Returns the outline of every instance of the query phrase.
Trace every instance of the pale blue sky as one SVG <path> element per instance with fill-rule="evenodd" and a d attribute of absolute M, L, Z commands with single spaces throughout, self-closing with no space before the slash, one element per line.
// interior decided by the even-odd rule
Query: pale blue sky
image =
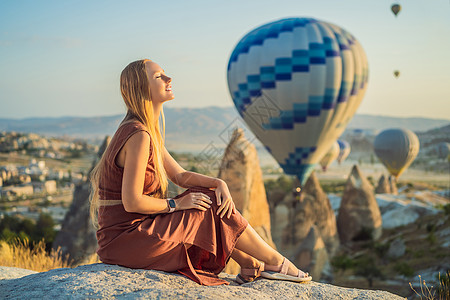
<path fill-rule="evenodd" d="M 229 56 L 237 42 L 249 31 L 267 22 L 286 17 L 311 17 L 336 24 L 351 32 L 361 43 L 368 57 L 370 73 L 368 91 L 357 113 L 396 116 L 416 116 L 450 119 L 450 0 L 401 0 L 402 10 L 396 19 L 389 8 L 395 1 L 377 0 L 342 0 L 246 1 L 242 0 L 222 1 L 203 0 L 181 1 L 69 1 L 40 1 L 0 0 L 0 118 L 113 115 L 125 112 L 118 86 L 120 72 L 131 61 L 143 58 L 149 58 L 159 63 L 173 79 L 173 88 L 176 98 L 166 105 L 175 107 L 232 106 L 226 82 L 226 68 Z M 396 68 L 402 72 L 397 80 L 392 75 Z"/>

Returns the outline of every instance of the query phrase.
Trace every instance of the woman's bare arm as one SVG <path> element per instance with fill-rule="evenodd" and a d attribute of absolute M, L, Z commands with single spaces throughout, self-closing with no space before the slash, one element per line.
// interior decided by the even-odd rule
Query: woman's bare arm
<path fill-rule="evenodd" d="M 160 199 L 148 196 L 143 194 L 143 190 L 145 178 L 145 173 L 149 157 L 150 143 L 150 136 L 144 131 L 139 131 L 130 137 L 122 149 L 118 159 L 122 160 L 124 170 L 122 184 L 122 201 L 126 211 L 147 214 L 164 213 L 168 211 L 167 201 L 164 199 Z"/>
<path fill-rule="evenodd" d="M 119 166 L 123 166 L 124 170 L 122 185 L 122 200 L 124 207 L 127 212 L 132 212 L 144 214 L 152 214 L 167 213 L 169 210 L 166 199 L 161 199 L 149 196 L 143 194 L 143 190 L 145 178 L 145 173 L 149 158 L 150 140 L 148 133 L 142 131 L 131 136 L 122 149 L 117 157 Z M 204 211 L 209 208 L 212 202 L 207 195 L 200 193 L 190 193 L 182 197 L 176 199 L 176 210 L 180 210 L 195 209 Z"/>

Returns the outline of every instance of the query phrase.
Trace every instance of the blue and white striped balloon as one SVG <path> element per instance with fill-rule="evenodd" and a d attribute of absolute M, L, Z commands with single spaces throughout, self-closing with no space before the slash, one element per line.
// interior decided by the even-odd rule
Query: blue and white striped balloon
<path fill-rule="evenodd" d="M 339 153 L 337 160 L 339 164 L 342 162 L 347 158 L 351 151 L 351 147 L 349 143 L 347 141 L 343 140 L 339 140 L 336 142 L 338 142 L 340 150 Z"/>
<path fill-rule="evenodd" d="M 350 33 L 335 25 L 309 18 L 288 18 L 266 24 L 255 29 L 243 37 L 236 46 L 229 59 L 227 75 L 229 90 L 235 105 L 243 119 L 258 138 L 263 143 L 287 174 L 297 175 L 303 185 L 314 167 L 343 132 L 362 100 L 367 87 L 368 77 L 368 64 L 366 56 L 360 44 Z"/>

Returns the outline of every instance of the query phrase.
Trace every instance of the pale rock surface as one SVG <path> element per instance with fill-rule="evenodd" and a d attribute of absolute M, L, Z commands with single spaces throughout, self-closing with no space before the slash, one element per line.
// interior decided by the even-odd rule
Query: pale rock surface
<path fill-rule="evenodd" d="M 376 200 L 380 210 L 382 218 L 382 227 L 388 229 L 406 225 L 414 223 L 419 218 L 428 215 L 434 215 L 440 212 L 438 209 L 434 208 L 435 205 L 444 205 L 450 202 L 447 200 L 442 202 L 440 198 L 438 203 L 432 202 L 427 202 L 426 204 L 422 198 L 419 202 L 416 198 L 410 196 L 414 194 L 401 194 L 397 195 L 387 194 L 376 194 Z M 341 197 L 331 194 L 328 196 L 333 209 L 337 215 L 339 210 L 341 201 Z"/>
<path fill-rule="evenodd" d="M 25 269 L 13 267 L 8 267 L 0 266 L 0 280 L 5 279 L 11 279 L 20 278 L 28 275 L 37 273 L 38 272 L 26 269 Z"/>
<path fill-rule="evenodd" d="M 382 215 L 382 224 L 383 228 L 389 229 L 414 223 L 418 219 L 423 216 L 432 215 L 439 213 L 438 209 L 434 208 L 435 205 L 441 204 L 441 202 L 435 203 L 431 201 L 426 203 L 424 199 L 418 200 L 411 196 L 414 194 L 404 194 L 396 195 L 380 194 L 375 196 Z M 443 203 L 449 203 L 448 201 Z"/>
<path fill-rule="evenodd" d="M 356 165 L 354 165 L 347 181 L 343 195 L 337 219 L 338 230 L 341 243 L 346 243 L 351 241 L 364 232 L 371 231 L 373 239 L 378 239 L 382 233 L 382 220 L 379 208 L 375 198 L 373 188 L 372 186 Z"/>
<path fill-rule="evenodd" d="M 376 196 L 376 200 L 378 204 L 380 211 L 382 215 L 389 211 L 407 206 L 410 202 L 409 200 L 405 198 L 401 195 L 399 196 L 387 194 L 377 194 Z"/>
<path fill-rule="evenodd" d="M 383 228 L 389 229 L 410 224 L 415 222 L 416 220 L 420 218 L 420 214 L 419 214 L 414 206 L 409 205 L 395 209 L 389 210 L 382 215 L 383 223 Z"/>
<path fill-rule="evenodd" d="M 246 139 L 242 129 L 238 128 L 233 133 L 230 141 L 225 151 L 219 171 L 218 177 L 224 180 L 228 185 L 232 197 L 236 207 L 260 236 L 271 246 L 275 247 L 271 235 L 269 206 L 267 201 L 262 174 L 259 164 L 259 160 L 255 146 Z M 236 274 L 239 270 L 239 266 L 231 260 L 225 270 L 227 273 Z"/>
<path fill-rule="evenodd" d="M 390 245 L 388 250 L 387 255 L 389 258 L 394 259 L 401 257 L 405 254 L 406 250 L 406 246 L 405 243 L 402 238 L 396 238 Z"/>
<path fill-rule="evenodd" d="M 412 201 L 416 202 L 421 203 L 427 206 L 432 207 L 449 204 L 450 202 L 449 198 L 444 194 L 446 193 L 440 193 L 437 191 L 413 191 L 415 192 L 410 192 L 405 195 Z"/>
<path fill-rule="evenodd" d="M 391 192 L 389 181 L 383 173 L 380 178 L 378 182 L 378 185 L 375 190 L 375 193 L 380 194 L 390 194 Z"/>
<path fill-rule="evenodd" d="M 278 300 L 283 299 L 393 299 L 404 299 L 401 297 L 385 291 L 367 290 L 340 287 L 321 283 L 313 282 L 300 284 L 291 282 L 275 281 L 263 279 L 239 286 L 233 281 L 231 276 L 223 273 L 221 277 L 230 282 L 230 285 L 213 286 L 209 287 L 199 285 L 183 276 L 159 271 L 124 268 L 120 266 L 101 264 L 79 266 L 73 269 L 68 268 L 58 269 L 9 280 L 0 280 L 0 299 L 113 299 L 117 298 L 124 299 L 241 299 L 245 300 L 258 299 Z"/>
<path fill-rule="evenodd" d="M 62 224 L 62 228 L 58 233 L 53 243 L 53 248 L 57 249 L 59 247 L 61 248 L 63 256 L 69 255 L 70 259 L 75 263 L 80 263 L 89 261 L 95 252 L 97 247 L 96 230 L 91 222 L 89 210 L 90 204 L 89 200 L 90 190 L 90 183 L 88 179 L 76 186 L 73 195 L 73 200 Z M 92 164 L 91 170 L 93 169 L 102 155 L 109 143 L 111 139 L 108 135 L 100 147 L 96 158 Z"/>

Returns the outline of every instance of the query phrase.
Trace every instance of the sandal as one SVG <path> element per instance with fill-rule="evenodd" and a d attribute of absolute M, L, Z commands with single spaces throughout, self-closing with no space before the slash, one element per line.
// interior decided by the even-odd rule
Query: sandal
<path fill-rule="evenodd" d="M 281 266 L 276 266 L 266 265 L 265 269 L 262 273 L 261 271 L 261 276 L 268 279 L 279 280 L 283 280 L 295 282 L 304 282 L 311 281 L 313 277 L 309 276 L 309 274 L 304 272 L 300 270 L 299 271 L 297 276 L 289 275 L 287 273 L 289 268 L 289 264 L 292 263 L 287 259 L 285 257 Z M 272 269 L 273 270 L 268 270 L 268 269 Z M 275 270 L 279 270 L 280 271 L 275 271 Z"/>
<path fill-rule="evenodd" d="M 264 270 L 264 263 L 260 261 L 260 265 L 256 268 L 241 268 L 241 273 L 237 275 L 235 281 L 239 283 L 239 284 L 243 284 L 251 282 L 255 280 L 261 276 L 261 271 Z"/>

